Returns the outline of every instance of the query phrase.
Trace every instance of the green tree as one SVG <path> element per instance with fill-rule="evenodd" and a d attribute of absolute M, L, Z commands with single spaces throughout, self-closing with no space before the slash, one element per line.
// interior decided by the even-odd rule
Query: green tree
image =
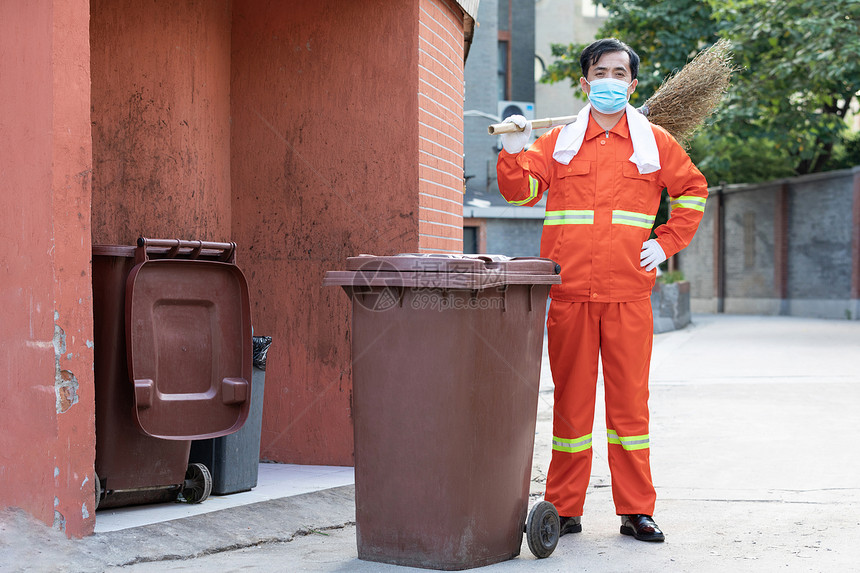
<path fill-rule="evenodd" d="M 860 163 L 860 151 L 844 120 L 860 88 L 860 3 L 856 0 L 724 0 L 596 0 L 611 13 L 597 36 L 615 36 L 633 46 L 642 57 L 637 94 L 631 100 L 635 106 L 645 101 L 669 73 L 679 69 L 697 53 L 723 36 L 732 41 L 736 64 L 740 66 L 722 106 L 692 142 L 691 154 L 711 182 L 750 182 L 818 171 Z M 555 82 L 567 77 L 577 80 L 580 74 L 578 57 L 584 45 L 556 45 L 552 53 L 559 59 L 550 65 L 542 81 Z"/>
<path fill-rule="evenodd" d="M 724 1 L 711 1 L 714 17 L 727 23 L 725 34 L 733 43 L 736 61 L 743 69 L 736 80 L 714 130 L 721 135 L 741 140 L 751 137 L 766 138 L 789 156 L 796 175 L 820 171 L 828 166 L 835 146 L 851 135 L 844 120 L 860 88 L 860 5 L 856 0 L 838 0 Z"/>

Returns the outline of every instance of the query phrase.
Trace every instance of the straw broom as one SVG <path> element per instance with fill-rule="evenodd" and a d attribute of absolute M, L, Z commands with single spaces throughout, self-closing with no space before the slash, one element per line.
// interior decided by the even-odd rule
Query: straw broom
<path fill-rule="evenodd" d="M 722 39 L 700 53 L 679 71 L 667 78 L 654 94 L 638 109 L 651 123 L 661 126 L 674 136 L 683 145 L 714 111 L 728 88 L 733 68 L 729 41 Z M 535 120 L 531 122 L 533 129 L 548 128 L 575 122 L 577 115 Z M 512 123 L 500 123 L 488 126 L 488 132 L 493 135 L 523 131 Z"/>

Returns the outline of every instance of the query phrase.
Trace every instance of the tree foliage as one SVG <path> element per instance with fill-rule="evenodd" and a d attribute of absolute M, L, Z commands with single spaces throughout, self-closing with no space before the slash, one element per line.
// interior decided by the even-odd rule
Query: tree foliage
<path fill-rule="evenodd" d="M 816 172 L 827 166 L 835 145 L 846 137 L 847 131 L 844 119 L 860 88 L 860 4 L 854 0 L 783 0 L 779 2 L 746 1 L 715 3 L 715 16 L 731 23 L 727 31 L 735 47 L 735 58 L 744 69 L 729 97 L 720 131 L 741 138 L 754 136 L 767 138 L 789 155 L 797 174 Z"/>
<path fill-rule="evenodd" d="M 645 101 L 669 73 L 680 68 L 697 53 L 723 36 L 731 41 L 738 70 L 722 106 L 693 143 L 691 153 L 711 181 L 746 182 L 815 172 L 860 162 L 860 150 L 845 121 L 860 89 L 860 3 L 856 0 L 724 0 L 596 0 L 611 13 L 599 32 L 599 37 L 617 37 L 634 47 L 642 58 L 635 105 Z M 558 59 L 548 69 L 543 81 L 552 82 L 568 77 L 576 80 L 580 74 L 578 58 L 584 45 L 553 46 L 553 53 Z"/>
<path fill-rule="evenodd" d="M 669 74 L 680 69 L 702 48 L 715 42 L 718 38 L 718 26 L 711 18 L 711 8 L 700 0 L 664 0 L 658 3 L 651 0 L 596 0 L 611 13 L 598 33 L 598 37 L 616 37 L 631 45 L 640 56 L 639 84 L 631 102 L 644 102 L 660 85 Z M 556 45 L 552 46 L 552 53 L 557 59 L 549 65 L 542 81 L 552 83 L 567 77 L 576 79 L 580 76 L 579 55 L 587 44 Z"/>

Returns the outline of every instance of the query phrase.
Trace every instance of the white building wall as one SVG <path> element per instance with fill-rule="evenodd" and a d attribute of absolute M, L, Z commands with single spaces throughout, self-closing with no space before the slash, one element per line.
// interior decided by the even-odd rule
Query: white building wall
<path fill-rule="evenodd" d="M 598 30 L 605 20 L 604 16 L 594 17 L 597 12 L 594 4 L 589 0 L 536 0 L 536 32 L 535 51 L 538 58 L 548 67 L 554 59 L 551 54 L 551 44 L 587 43 L 595 39 Z M 586 103 L 574 95 L 579 89 L 578 83 L 567 80 L 553 84 L 538 83 L 541 72 L 540 65 L 536 58 L 536 76 L 535 97 L 536 117 L 556 117 L 576 114 Z"/>

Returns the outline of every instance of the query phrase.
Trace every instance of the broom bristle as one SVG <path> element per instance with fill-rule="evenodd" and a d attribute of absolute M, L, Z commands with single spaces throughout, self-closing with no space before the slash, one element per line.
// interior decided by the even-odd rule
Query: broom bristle
<path fill-rule="evenodd" d="M 683 145 L 714 111 L 728 88 L 733 68 L 729 41 L 722 39 L 698 55 L 678 72 L 667 78 L 656 92 L 643 104 L 643 110 L 651 123 L 661 126 L 669 132 Z"/>

